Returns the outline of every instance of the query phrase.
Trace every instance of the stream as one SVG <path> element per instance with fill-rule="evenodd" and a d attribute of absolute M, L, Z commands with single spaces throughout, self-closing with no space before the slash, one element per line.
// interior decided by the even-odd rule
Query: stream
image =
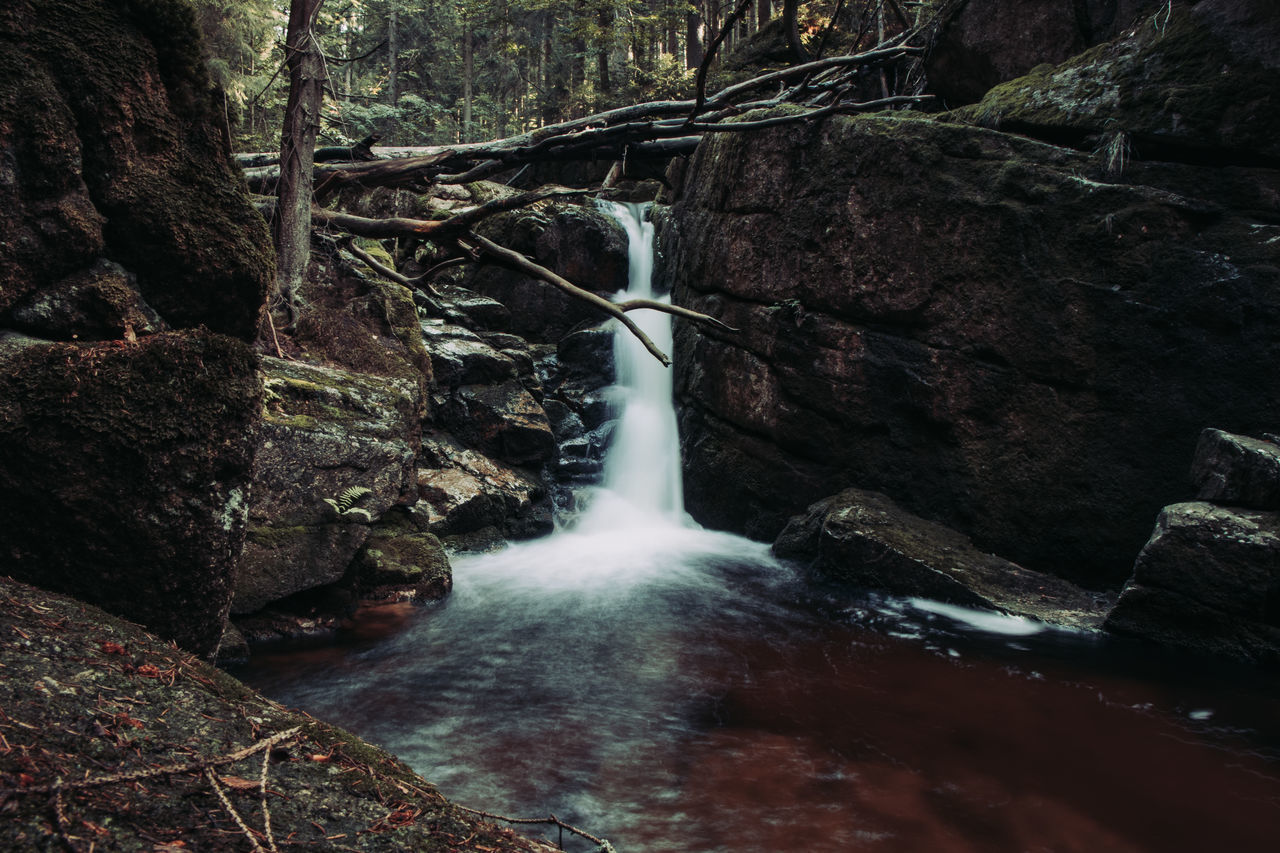
<path fill-rule="evenodd" d="M 545 539 L 453 559 L 455 591 L 441 603 L 368 607 L 330 646 L 258 651 L 239 677 L 272 698 L 353 731 L 396 754 L 458 804 L 515 817 L 556 817 L 609 840 L 619 853 L 643 851 L 807 851 L 1271 851 L 1280 843 L 1280 676 L 1229 663 L 1193 660 L 1137 644 L 922 600 L 827 592 L 770 556 L 767 546 L 697 527 L 683 513 L 670 374 L 628 337 L 618 337 L 617 355 L 624 402 L 603 485 L 582 495 L 582 517 Z M 632 296 L 649 296 L 648 226 L 635 208 L 617 212 L 633 235 Z M 636 316 L 659 347 L 671 351 L 667 316 L 646 310 Z M 564 849 L 586 851 L 595 846 L 565 833 Z"/>

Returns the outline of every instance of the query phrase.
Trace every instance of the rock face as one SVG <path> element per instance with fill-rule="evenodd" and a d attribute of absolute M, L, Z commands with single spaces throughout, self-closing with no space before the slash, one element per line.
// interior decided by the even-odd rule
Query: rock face
<path fill-rule="evenodd" d="M 704 523 L 768 540 L 802 507 L 851 485 L 882 491 L 911 512 L 962 531 L 978 545 L 1025 566 L 1097 584 L 1120 584 L 1161 506 L 1186 496 L 1185 465 L 1204 423 L 1217 421 L 1237 431 L 1261 431 L 1280 420 L 1280 380 L 1274 370 L 1280 339 L 1280 171 L 1262 166 L 1129 161 L 1122 179 L 1108 178 L 1107 157 L 984 129 L 897 114 L 833 120 L 742 135 L 720 134 L 703 142 L 662 234 L 661 272 L 683 305 L 715 315 L 742 332 L 732 335 L 682 324 L 676 342 L 689 509 Z M 1167 46 L 1178 47 L 1183 13 L 1175 9 Z M 1205 31 L 1203 41 L 1231 57 L 1231 44 Z M 1115 64 L 1094 69 L 1099 86 Z"/>
<path fill-rule="evenodd" d="M 948 528 L 908 514 L 883 495 L 856 489 L 850 489 L 810 506 L 805 514 L 793 518 L 774 543 L 774 555 L 801 563 L 816 576 L 898 596 L 915 596 L 1035 618 L 1052 624 L 1092 630 L 1100 628 L 1110 602 L 1103 596 L 1087 593 L 1058 578 L 1028 570 L 975 548 L 966 537 Z"/>
<path fill-rule="evenodd" d="M 417 500 L 416 460 L 421 431 L 421 398 L 418 383 L 269 358 L 263 358 L 265 398 L 247 540 L 236 586 L 233 613 L 250 613 L 288 595 L 341 580 L 371 532 L 369 525 L 393 506 Z M 344 502 L 341 495 L 355 487 L 360 495 Z M 345 513 L 326 502 L 326 498 L 338 503 Z"/>
<path fill-rule="evenodd" d="M 1135 562 L 1134 570 L 1105 626 L 1110 630 L 1167 644 L 1274 664 L 1280 661 L 1280 477 L 1280 446 L 1210 428 L 1202 434 L 1192 469 L 1192 478 L 1200 488 L 1199 500 L 1167 506 L 1158 517 L 1154 532 Z"/>
<path fill-rule="evenodd" d="M 0 316 L 22 299 L 91 268 L 102 258 L 110 258 L 134 275 L 143 298 L 176 329 L 198 325 L 245 339 L 253 338 L 273 267 L 265 224 L 252 207 L 220 132 L 223 120 L 204 68 L 192 8 L 180 0 L 13 0 L 0 11 L 0 206 L 6 211 L 0 231 Z"/>
<path fill-rule="evenodd" d="M 990 127 L 1048 135 L 1075 143 L 1091 136 L 1100 137 L 1096 145 L 1116 144 L 1114 156 L 1172 160 L 1199 160 L 1211 165 L 1238 163 L 1265 163 L 1274 167 L 1280 159 L 1280 17 L 1270 0 L 1205 0 L 1191 9 L 1181 4 L 1165 7 L 1121 38 L 1099 46 L 1058 66 L 1040 65 L 1025 78 L 1000 85 L 960 114 Z"/>
<path fill-rule="evenodd" d="M 215 652 L 231 598 L 233 574 L 244 538 L 255 434 L 261 403 L 254 353 L 243 343 L 202 331 L 152 335 L 132 345 L 117 341 L 91 345 L 52 343 L 6 337 L 0 348 L 0 509 L 6 522 L 0 532 L 0 559 L 10 576 L 81 597 L 134 621 L 200 655 Z"/>
<path fill-rule="evenodd" d="M 1059 63 L 1087 48 L 1116 37 L 1141 14 L 1152 13 L 1164 0 L 1079 0 L 1070 4 L 1055 0 L 968 0 L 940 35 L 927 60 L 928 87 L 953 107 L 977 101 L 993 86 L 1025 74 L 1038 65 Z"/>
<path fill-rule="evenodd" d="M 0 464 L 1 557 L 5 573 L 103 605 L 204 656 L 214 653 L 221 635 L 243 537 L 261 387 L 250 347 L 274 268 L 265 224 L 252 206 L 220 133 L 223 119 L 204 68 L 192 8 L 179 0 L 13 0 L 0 8 L 0 280 L 0 330 L 17 329 L 35 338 L 7 337 L 4 348 Z"/>

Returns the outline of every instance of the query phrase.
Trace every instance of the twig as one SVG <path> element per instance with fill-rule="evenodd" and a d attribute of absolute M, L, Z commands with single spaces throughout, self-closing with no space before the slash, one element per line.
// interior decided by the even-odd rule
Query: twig
<path fill-rule="evenodd" d="M 271 816 L 268 804 L 268 794 L 267 783 L 271 753 L 267 750 L 263 752 L 263 758 L 259 781 L 259 791 L 263 818 L 264 832 L 270 851 L 277 851 L 278 849 L 275 842 L 272 829 Z"/>
<path fill-rule="evenodd" d="M 612 851 L 612 845 L 606 840 L 593 835 L 579 828 L 566 823 L 558 818 L 553 813 L 546 818 L 534 818 L 522 819 L 508 817 L 470 808 L 465 806 L 457 805 L 459 809 L 482 817 L 512 824 L 542 824 L 553 825 L 584 838 L 604 849 Z"/>
<path fill-rule="evenodd" d="M 720 45 L 737 22 L 752 4 L 752 0 L 742 0 L 726 20 L 724 25 L 708 47 L 703 61 L 699 66 L 696 76 L 696 94 L 695 103 L 686 120 L 686 124 L 692 124 L 697 115 L 703 108 L 706 102 L 705 88 L 707 75 L 710 66 Z"/>
<path fill-rule="evenodd" d="M 226 811 L 249 841 L 255 853 L 259 852 L 266 853 L 264 849 L 258 842 L 254 833 L 248 826 L 228 798 L 217 779 L 216 774 L 207 766 L 204 770 L 204 775 Z"/>
<path fill-rule="evenodd" d="M 203 759 L 178 765 L 170 765 L 88 778 L 75 782 L 63 782 L 60 778 L 48 785 L 13 788 L 0 788 L 0 794 L 11 795 L 52 794 L 62 791 L 81 790 L 125 782 L 132 782 L 167 775 L 173 775 L 205 770 L 238 762 L 263 750 L 268 750 L 298 734 L 303 727 L 299 726 L 285 730 L 228 755 L 210 759 Z"/>

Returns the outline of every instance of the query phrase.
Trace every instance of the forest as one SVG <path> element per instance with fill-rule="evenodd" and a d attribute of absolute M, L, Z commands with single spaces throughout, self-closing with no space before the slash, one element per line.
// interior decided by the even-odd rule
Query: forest
<path fill-rule="evenodd" d="M 837 53 L 854 53 L 928 19 L 940 3 L 899 0 L 819 0 L 809 3 L 655 0 L 330 0 L 319 5 L 314 31 L 323 52 L 326 79 L 321 144 L 349 145 L 376 133 L 383 146 L 445 145 L 500 138 L 629 104 L 689 98 L 709 48 L 723 34 L 712 86 L 732 81 L 747 63 L 776 66 Z M 283 47 L 289 4 L 278 0 L 195 0 L 214 78 L 224 92 L 227 117 L 237 151 L 270 151 L 278 148 L 288 86 Z"/>

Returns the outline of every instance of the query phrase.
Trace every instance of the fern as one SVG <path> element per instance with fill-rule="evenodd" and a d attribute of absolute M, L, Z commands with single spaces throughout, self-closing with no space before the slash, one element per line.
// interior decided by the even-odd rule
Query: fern
<path fill-rule="evenodd" d="M 371 489 L 361 486 L 353 486 L 346 489 L 337 496 L 336 500 L 332 498 L 325 498 L 324 502 L 330 505 L 337 514 L 345 516 L 354 514 L 362 516 L 367 520 L 372 520 L 369 511 L 353 506 L 359 501 L 372 493 Z"/>

